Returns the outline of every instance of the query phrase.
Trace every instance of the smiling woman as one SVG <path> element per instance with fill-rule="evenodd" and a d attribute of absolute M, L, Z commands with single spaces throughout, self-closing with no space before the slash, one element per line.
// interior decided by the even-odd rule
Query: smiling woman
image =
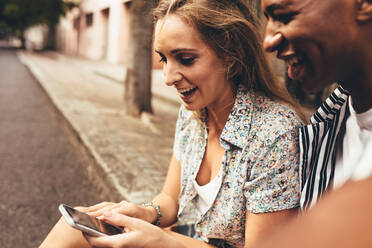
<path fill-rule="evenodd" d="M 190 110 L 199 110 L 208 106 L 211 109 L 220 110 L 226 107 L 226 103 L 231 109 L 234 99 L 232 87 L 232 83 L 227 80 L 225 74 L 226 67 L 224 61 L 218 57 L 214 50 L 205 43 L 200 36 L 200 33 L 193 27 L 176 15 L 171 14 L 164 19 L 159 20 L 156 25 L 155 32 L 155 49 L 162 58 L 164 74 L 167 86 L 175 86 L 186 108 Z"/>
<path fill-rule="evenodd" d="M 86 237 L 90 244 L 95 247 L 196 247 L 210 246 L 227 247 L 241 247 L 248 246 L 265 237 L 296 213 L 299 202 L 299 179 L 298 175 L 299 153 L 297 128 L 301 123 L 293 109 L 294 105 L 287 92 L 276 84 L 262 50 L 257 20 L 245 0 L 226 1 L 216 0 L 161 0 L 154 12 L 156 22 L 155 31 L 155 50 L 160 55 L 167 86 L 176 88 L 183 103 L 177 121 L 173 153 L 163 191 L 146 207 L 124 202 L 119 204 L 103 203 L 85 210 L 115 225 L 126 226 L 129 233 L 102 238 Z M 189 236 L 181 236 L 172 232 L 165 232 L 148 223 L 159 224 L 162 228 L 174 225 L 172 229 Z"/>

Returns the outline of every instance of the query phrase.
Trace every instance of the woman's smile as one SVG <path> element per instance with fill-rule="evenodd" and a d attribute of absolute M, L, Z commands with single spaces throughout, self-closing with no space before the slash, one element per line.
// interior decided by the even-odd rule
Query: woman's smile
<path fill-rule="evenodd" d="M 178 93 L 182 100 L 186 102 L 192 98 L 198 90 L 198 88 L 196 85 L 195 87 L 179 89 L 177 89 Z"/>

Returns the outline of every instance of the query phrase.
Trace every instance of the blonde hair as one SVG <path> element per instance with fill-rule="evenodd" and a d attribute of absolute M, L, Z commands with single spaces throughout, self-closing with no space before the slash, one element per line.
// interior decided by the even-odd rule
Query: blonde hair
<path fill-rule="evenodd" d="M 165 17 L 171 13 L 178 16 L 195 27 L 200 32 L 202 40 L 213 49 L 219 57 L 225 60 L 227 64 L 226 73 L 227 79 L 231 81 L 236 89 L 239 84 L 243 84 L 247 89 L 252 89 L 265 93 L 268 97 L 286 102 L 297 109 L 297 103 L 290 95 L 285 87 L 277 81 L 270 67 L 262 48 L 262 40 L 259 31 L 259 20 L 249 6 L 246 0 L 160 0 L 158 6 L 153 10 L 153 14 L 156 21 Z"/>

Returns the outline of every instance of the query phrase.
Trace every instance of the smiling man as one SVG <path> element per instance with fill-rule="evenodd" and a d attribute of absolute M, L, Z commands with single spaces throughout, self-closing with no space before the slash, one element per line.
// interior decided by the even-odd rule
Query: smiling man
<path fill-rule="evenodd" d="M 370 25 L 365 24 L 366 20 L 362 21 L 362 16 L 358 17 L 358 9 L 362 11 L 364 1 L 336 0 L 303 0 L 299 1 L 291 0 L 263 0 L 263 7 L 268 20 L 263 48 L 270 52 L 276 52 L 278 58 L 284 60 L 288 66 L 288 75 L 293 79 L 302 81 L 305 89 L 315 92 L 336 81 L 340 82 L 347 90 L 354 90 L 357 95 L 361 89 L 354 86 L 359 84 L 355 81 L 365 81 L 367 75 L 360 74 L 361 71 L 368 71 L 368 64 L 363 61 L 366 49 L 370 51 L 370 36 L 368 40 Z"/>
<path fill-rule="evenodd" d="M 372 247 L 372 224 L 371 201 L 372 187 L 372 163 L 371 158 L 372 152 L 372 0 L 262 0 L 262 5 L 267 21 L 264 43 L 265 51 L 276 53 L 278 58 L 284 60 L 288 68 L 288 77 L 300 81 L 305 89 L 315 92 L 335 82 L 341 85 L 323 104 L 311 119 L 311 125 L 304 127 L 300 130 L 301 147 L 303 167 L 301 169 L 302 189 L 301 206 L 305 211 L 303 216 L 292 223 L 268 240 L 266 244 L 258 247 Z"/>
<path fill-rule="evenodd" d="M 372 174 L 372 166 L 365 167 L 357 166 L 349 162 L 353 160 L 360 155 L 372 135 L 372 46 L 372 0 L 261 0 L 267 22 L 264 44 L 265 51 L 276 52 L 278 58 L 284 60 L 288 68 L 288 74 L 290 78 L 300 81 L 305 89 L 315 92 L 335 82 L 341 85 L 321 107 L 311 119 L 312 124 L 302 129 L 301 134 L 303 166 L 302 175 L 303 183 L 301 204 L 304 209 L 308 209 L 314 205 L 324 192 L 343 185 L 348 180 L 360 175 L 361 170 L 366 177 Z"/>

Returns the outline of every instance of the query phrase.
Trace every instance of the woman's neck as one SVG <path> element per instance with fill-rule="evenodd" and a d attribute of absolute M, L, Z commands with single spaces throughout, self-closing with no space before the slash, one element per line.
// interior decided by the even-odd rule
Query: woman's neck
<path fill-rule="evenodd" d="M 219 137 L 221 134 L 223 129 L 226 124 L 228 118 L 233 106 L 235 101 L 235 97 L 232 93 L 231 96 L 226 96 L 226 100 L 222 101 L 222 103 L 217 106 L 215 106 L 207 107 L 208 111 L 208 121 L 207 125 L 210 133 L 216 133 Z"/>

